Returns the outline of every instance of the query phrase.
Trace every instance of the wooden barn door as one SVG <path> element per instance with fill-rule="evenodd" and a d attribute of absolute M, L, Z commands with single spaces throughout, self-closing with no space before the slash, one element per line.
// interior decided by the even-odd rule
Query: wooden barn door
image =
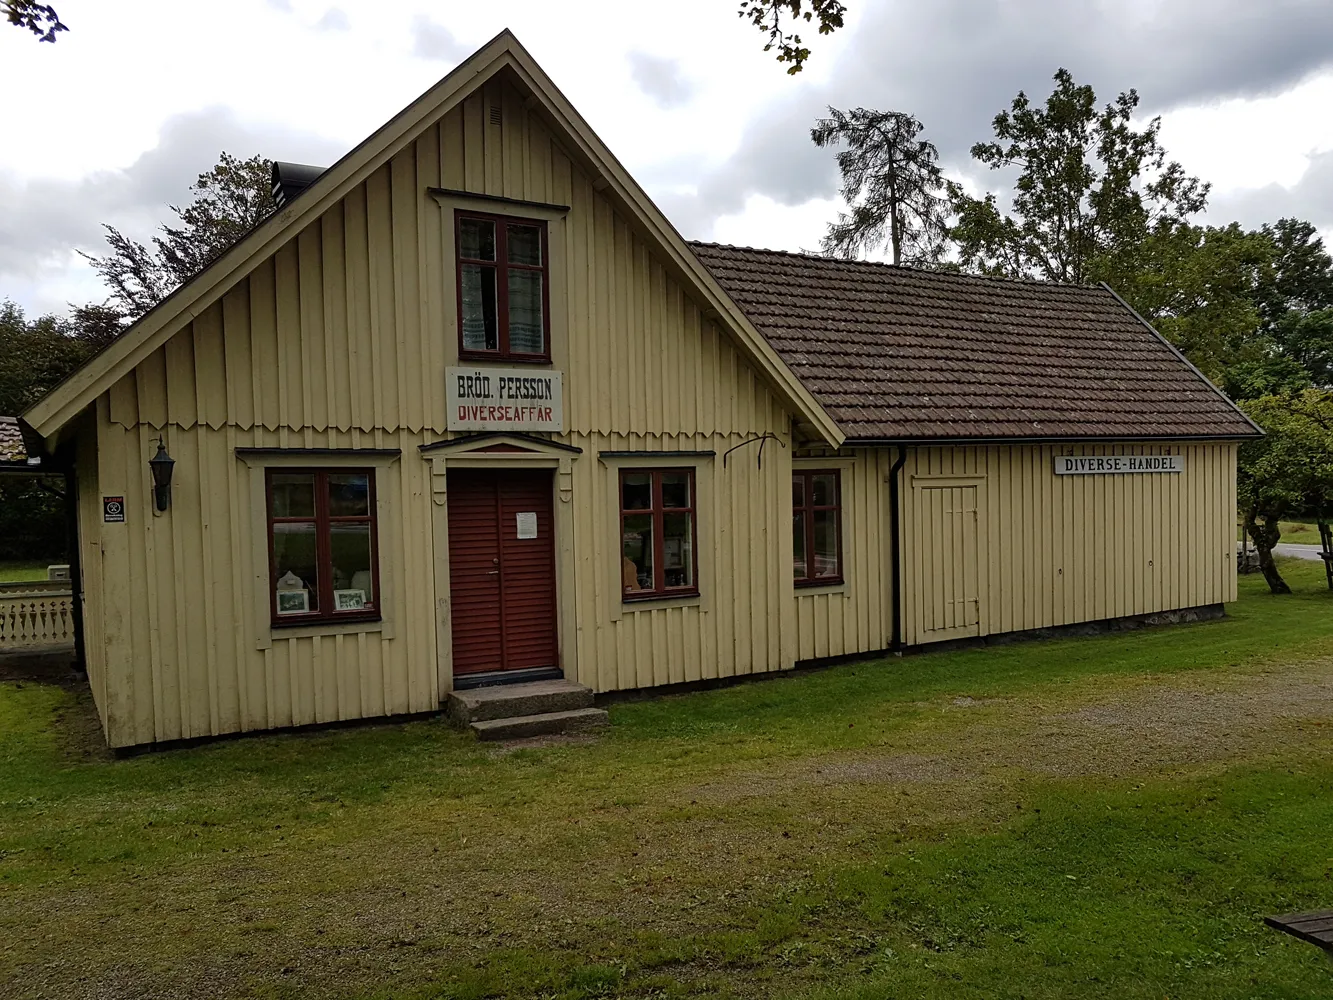
<path fill-rule="evenodd" d="M 917 485 L 914 506 L 915 534 L 915 591 L 917 644 L 981 635 L 981 582 L 984 557 L 981 538 L 980 488 L 976 485 Z"/>
<path fill-rule="evenodd" d="M 448 472 L 448 529 L 453 668 L 455 675 L 554 667 L 558 665 L 552 491 L 552 474 L 546 470 L 468 470 Z"/>

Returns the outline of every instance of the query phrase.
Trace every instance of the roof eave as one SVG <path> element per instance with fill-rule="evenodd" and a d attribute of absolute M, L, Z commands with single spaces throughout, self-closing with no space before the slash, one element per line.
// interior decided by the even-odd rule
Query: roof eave
<path fill-rule="evenodd" d="M 1237 414 L 1255 430 L 1253 437 L 1262 437 L 1265 433 L 1261 427 L 1219 388 L 1173 344 L 1163 335 L 1106 282 L 1102 281 L 1098 284 L 1106 291 L 1146 329 L 1167 348 Z"/>
<path fill-rule="evenodd" d="M 1254 440 L 1264 436 L 1261 429 L 1247 433 L 1227 433 L 1156 435 L 1045 435 L 1023 436 L 953 436 L 885 437 L 865 438 L 847 437 L 844 447 L 942 446 L 1020 445 L 1055 444 L 1093 444 L 1203 442 L 1222 443 Z"/>
<path fill-rule="evenodd" d="M 422 119 L 465 89 L 471 89 L 476 76 L 488 78 L 511 59 L 517 41 L 507 28 L 345 155 L 296 198 L 268 218 L 223 255 L 157 305 L 88 362 L 23 414 L 24 420 L 46 439 L 77 416 L 88 403 L 109 389 L 124 371 L 135 368 L 182 326 L 215 302 L 256 264 L 278 249 L 291 233 L 321 215 L 375 169 L 367 165 L 396 154 L 410 139 Z"/>
<path fill-rule="evenodd" d="M 319 217 L 381 164 L 412 142 L 422 122 L 475 88 L 477 79 L 488 79 L 507 65 L 522 78 L 547 115 L 558 121 L 577 149 L 579 159 L 608 182 L 607 190 L 653 238 L 674 270 L 694 286 L 723 321 L 730 335 L 743 345 L 761 374 L 787 408 L 814 427 L 827 443 L 837 447 L 845 438 L 843 431 L 696 258 L 682 238 L 507 28 L 354 148 L 301 193 L 196 276 L 182 285 L 22 416 L 42 437 L 50 439 L 126 372 L 141 363 L 187 323 L 193 321 L 294 233 Z"/>

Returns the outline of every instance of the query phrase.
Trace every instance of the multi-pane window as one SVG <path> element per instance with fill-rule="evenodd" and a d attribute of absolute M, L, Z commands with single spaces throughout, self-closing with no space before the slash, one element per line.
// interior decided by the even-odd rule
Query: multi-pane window
<path fill-rule="evenodd" d="M 622 562 L 624 600 L 697 594 L 697 558 L 696 511 L 693 470 L 685 469 L 621 470 L 620 477 Z"/>
<path fill-rule="evenodd" d="M 379 602 L 374 473 L 365 469 L 269 469 L 266 474 L 269 536 L 272 622 L 276 625 L 378 618 Z"/>
<path fill-rule="evenodd" d="M 538 361 L 549 361 L 547 226 L 543 222 L 459 213 L 456 217 L 460 336 L 460 355 L 465 358 L 497 358 Z"/>
<path fill-rule="evenodd" d="M 797 586 L 842 583 L 842 551 L 841 528 L 840 477 L 838 470 L 798 471 L 792 473 L 794 579 Z"/>

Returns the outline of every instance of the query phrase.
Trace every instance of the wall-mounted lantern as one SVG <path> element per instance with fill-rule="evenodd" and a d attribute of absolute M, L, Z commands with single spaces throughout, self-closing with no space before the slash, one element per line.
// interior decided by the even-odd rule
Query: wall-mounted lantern
<path fill-rule="evenodd" d="M 159 437 L 157 453 L 148 461 L 154 484 L 155 504 L 156 510 L 160 512 L 167 510 L 170 504 L 170 488 L 175 460 L 168 455 L 161 437 Z"/>

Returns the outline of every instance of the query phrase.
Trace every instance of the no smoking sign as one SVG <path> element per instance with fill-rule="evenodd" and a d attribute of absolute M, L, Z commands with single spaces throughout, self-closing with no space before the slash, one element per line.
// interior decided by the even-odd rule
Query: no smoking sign
<path fill-rule="evenodd" d="M 103 496 L 104 523 L 121 523 L 125 522 L 124 496 Z"/>

